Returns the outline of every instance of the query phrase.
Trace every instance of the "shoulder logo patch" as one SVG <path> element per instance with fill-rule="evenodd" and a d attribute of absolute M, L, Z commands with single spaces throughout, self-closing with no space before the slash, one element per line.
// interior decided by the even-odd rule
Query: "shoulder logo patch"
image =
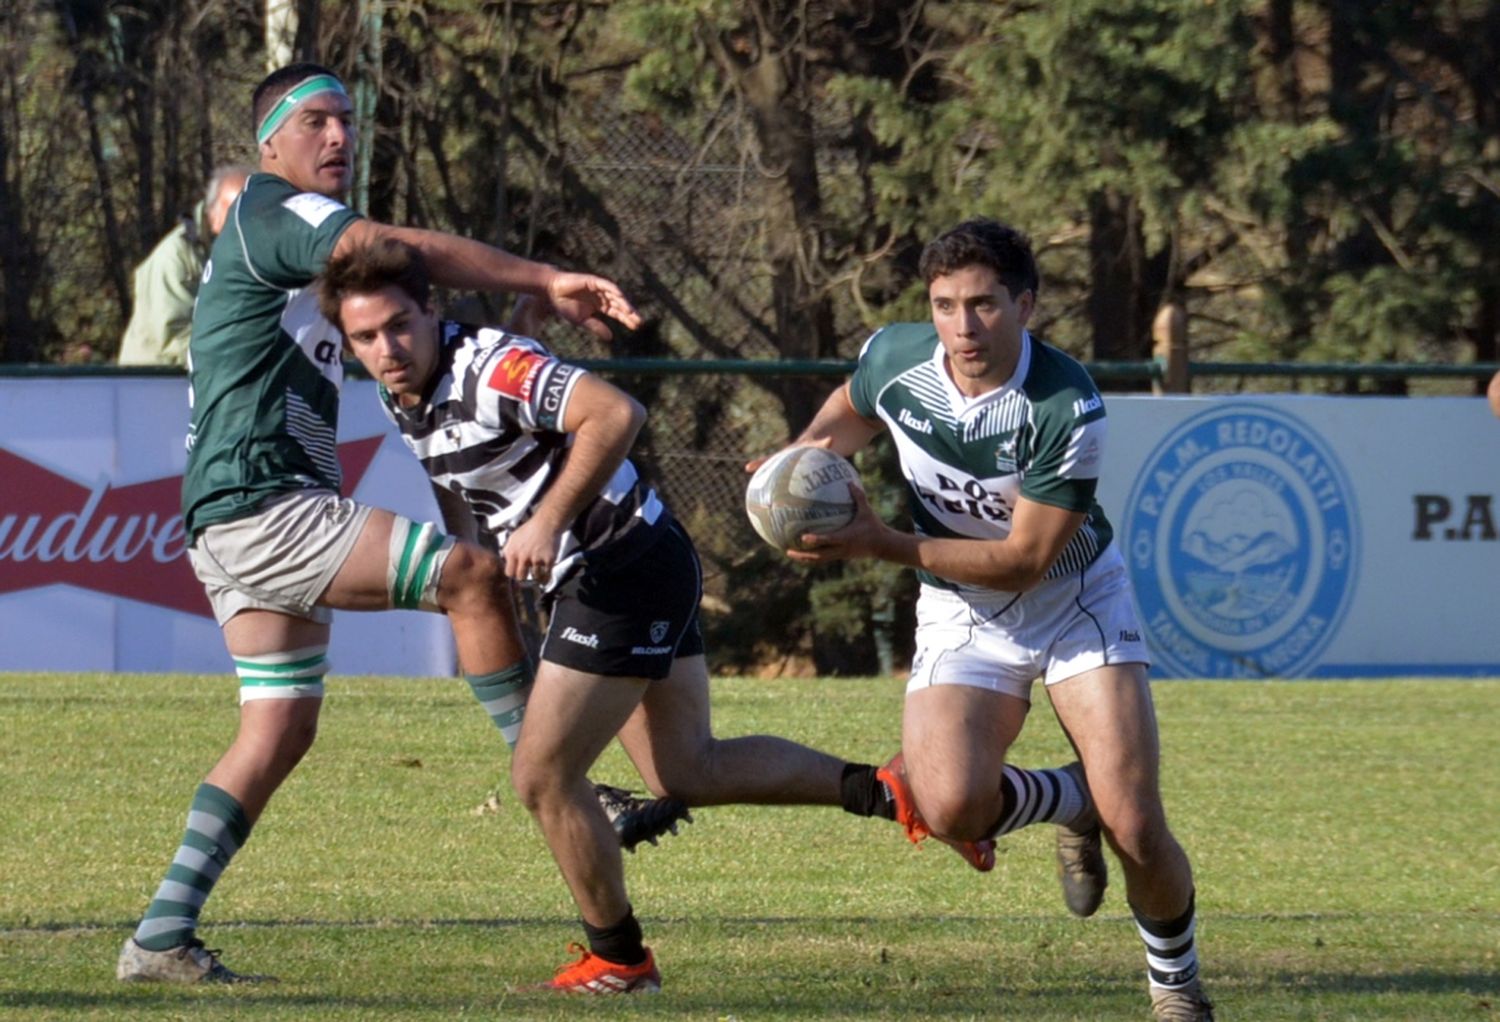
<path fill-rule="evenodd" d="M 1102 397 L 1096 394 L 1089 397 L 1076 399 L 1072 406 L 1074 418 L 1080 418 L 1103 407 Z"/>
<path fill-rule="evenodd" d="M 316 229 L 330 216 L 346 208 L 342 203 L 321 194 L 305 192 L 289 197 L 281 205 Z"/>
<path fill-rule="evenodd" d="M 1270 405 L 1236 404 L 1197 414 L 1172 431 L 1149 456 L 1128 499 L 1123 539 L 1148 641 L 1161 666 L 1174 676 L 1221 678 L 1298 677 L 1312 672 L 1350 607 L 1359 560 L 1359 533 L 1352 487 L 1328 445 L 1304 423 Z"/>
<path fill-rule="evenodd" d="M 529 400 L 539 369 L 546 363 L 545 357 L 518 347 L 512 347 L 502 355 L 488 379 L 488 387 L 520 401 Z"/>

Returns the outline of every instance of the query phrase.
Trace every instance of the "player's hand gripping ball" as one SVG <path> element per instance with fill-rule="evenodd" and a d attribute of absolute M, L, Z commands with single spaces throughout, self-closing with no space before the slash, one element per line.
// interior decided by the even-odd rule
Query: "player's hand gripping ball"
<path fill-rule="evenodd" d="M 844 527 L 855 518 L 856 506 L 848 488 L 851 483 L 862 488 L 855 468 L 840 455 L 824 448 L 811 446 L 793 446 L 773 455 L 754 472 L 746 492 L 746 511 L 753 528 L 762 539 L 778 550 L 801 549 L 800 538 L 803 534 L 831 532 Z"/>

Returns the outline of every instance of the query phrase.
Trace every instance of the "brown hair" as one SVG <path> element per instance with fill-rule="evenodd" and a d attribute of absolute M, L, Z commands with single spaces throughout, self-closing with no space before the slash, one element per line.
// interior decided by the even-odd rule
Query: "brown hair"
<path fill-rule="evenodd" d="M 1035 297 L 1039 288 L 1039 276 L 1029 237 L 1018 230 L 992 219 L 978 218 L 960 224 L 941 235 L 926 246 L 919 260 L 919 273 L 928 285 L 938 276 L 945 275 L 972 265 L 980 265 L 990 267 L 1013 299 L 1029 289 Z"/>
<path fill-rule="evenodd" d="M 318 282 L 319 308 L 324 317 L 342 330 L 341 303 L 349 295 L 373 294 L 389 286 L 398 287 L 425 310 L 429 305 L 432 285 L 423 254 L 415 247 L 390 237 L 378 237 L 371 242 L 356 246 L 346 253 L 329 261 Z"/>

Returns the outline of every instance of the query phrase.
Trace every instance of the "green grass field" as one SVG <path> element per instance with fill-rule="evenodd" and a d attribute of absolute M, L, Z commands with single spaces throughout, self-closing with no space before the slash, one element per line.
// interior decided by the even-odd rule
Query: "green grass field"
<path fill-rule="evenodd" d="M 981 877 L 941 846 L 909 847 L 893 825 L 824 809 L 701 809 L 693 827 L 627 859 L 634 903 L 664 971 L 664 992 L 655 998 L 564 999 L 523 989 L 550 976 L 581 931 L 538 832 L 509 794 L 503 745 L 461 683 L 358 678 L 333 680 L 318 744 L 268 812 L 205 909 L 203 935 L 237 970 L 280 974 L 278 986 L 207 989 L 124 988 L 113 980 L 114 958 L 176 845 L 191 790 L 233 733 L 235 688 L 228 677 L 0 675 L 0 1017 L 35 1019 L 556 1019 L 581 1017 L 697 1019 L 1147 1019 L 1142 955 L 1118 886 L 1095 919 L 1077 921 L 1064 912 L 1052 872 L 1050 827 L 1008 837 L 994 872 Z M 1197 869 L 1204 977 L 1224 1019 L 1487 1019 L 1500 1013 L 1500 682 L 1166 683 L 1157 685 L 1168 812 Z M 895 750 L 902 690 L 898 681 L 716 681 L 717 732 L 776 731 L 855 759 L 881 760 Z M 1021 763 L 1061 762 L 1066 745 L 1041 697 L 1014 758 Z M 613 749 L 595 779 L 630 785 L 629 764 Z M 498 788 L 499 812 L 474 812 Z"/>

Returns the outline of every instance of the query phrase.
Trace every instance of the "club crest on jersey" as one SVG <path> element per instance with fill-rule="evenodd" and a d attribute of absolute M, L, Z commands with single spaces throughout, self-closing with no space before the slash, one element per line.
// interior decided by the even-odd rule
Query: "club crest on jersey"
<path fill-rule="evenodd" d="M 995 453 L 995 463 L 997 471 L 1008 474 L 1017 471 L 1016 453 L 1017 437 L 1013 434 L 997 445 Z"/>
<path fill-rule="evenodd" d="M 504 352 L 489 378 L 488 384 L 490 388 L 515 399 L 525 401 L 529 399 L 537 376 L 546 359 L 541 355 L 516 347 Z"/>

